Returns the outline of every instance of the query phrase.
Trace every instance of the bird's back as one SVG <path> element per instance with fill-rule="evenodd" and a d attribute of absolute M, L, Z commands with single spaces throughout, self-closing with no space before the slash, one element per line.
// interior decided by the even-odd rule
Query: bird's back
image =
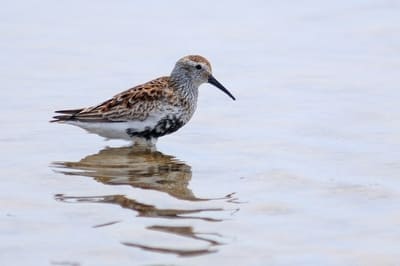
<path fill-rule="evenodd" d="M 86 108 L 55 111 L 61 114 L 53 117 L 52 122 L 57 122 L 70 124 L 81 127 L 91 133 L 94 133 L 109 139 L 124 139 L 141 138 L 150 139 L 159 137 L 174 132 L 187 123 L 193 114 L 196 104 L 187 99 L 177 91 L 169 77 L 161 77 L 140 85 L 139 85 L 120 93 L 98 105 Z"/>

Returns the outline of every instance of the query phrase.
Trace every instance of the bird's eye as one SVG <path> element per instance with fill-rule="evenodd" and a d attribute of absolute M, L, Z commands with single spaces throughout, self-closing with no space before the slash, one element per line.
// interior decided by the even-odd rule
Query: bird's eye
<path fill-rule="evenodd" d="M 194 67 L 197 67 L 195 68 L 199 70 L 202 69 L 202 66 L 199 64 L 198 64 Z"/>

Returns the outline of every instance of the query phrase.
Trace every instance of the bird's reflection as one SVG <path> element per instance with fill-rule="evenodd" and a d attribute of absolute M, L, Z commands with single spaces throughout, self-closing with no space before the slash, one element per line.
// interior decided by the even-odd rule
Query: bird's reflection
<path fill-rule="evenodd" d="M 147 229 L 157 231 L 168 233 L 188 238 L 206 242 L 212 247 L 215 246 L 222 245 L 222 243 L 211 238 L 214 237 L 221 237 L 221 235 L 213 233 L 205 233 L 195 232 L 192 227 L 188 226 L 163 226 L 155 225 L 147 228 Z M 144 245 L 136 243 L 128 242 L 121 243 L 127 246 L 140 248 L 144 250 L 157 252 L 164 253 L 175 254 L 181 256 L 193 256 L 207 254 L 212 253 L 218 250 L 207 248 L 186 250 L 170 248 L 166 248 Z"/>
<path fill-rule="evenodd" d="M 196 197 L 188 187 L 192 174 L 191 167 L 173 156 L 154 151 L 132 147 L 121 147 L 119 148 L 106 148 L 95 154 L 87 156 L 77 162 L 54 162 L 52 165 L 57 172 L 67 175 L 74 175 L 90 177 L 97 181 L 107 185 L 129 185 L 136 188 L 155 190 L 169 195 L 177 199 L 196 202 L 211 200 Z M 198 220 L 208 222 L 219 222 L 223 219 L 211 217 L 211 213 L 225 211 L 221 208 L 191 208 L 187 209 L 171 208 L 160 208 L 123 195 L 77 196 L 70 196 L 62 194 L 56 194 L 55 199 L 59 201 L 73 203 L 83 202 L 88 203 L 105 203 L 118 205 L 123 208 L 135 211 L 139 217 L 174 219 Z M 205 248 L 189 250 L 181 249 L 176 249 L 172 247 L 154 247 L 131 242 L 122 242 L 123 245 L 150 251 L 175 254 L 181 256 L 191 256 L 207 254 L 217 251 L 211 248 L 221 244 L 220 242 L 204 236 L 204 234 L 196 232 L 191 226 L 154 225 L 146 229 L 183 236 L 190 239 L 207 243 L 209 247 Z M 122 221 L 113 221 L 92 226 L 95 228 L 113 225 Z M 234 199 L 233 193 L 218 199 L 224 199 L 228 202 Z M 214 232 L 208 235 L 222 237 Z"/>
<path fill-rule="evenodd" d="M 206 221 L 210 221 L 215 222 L 222 220 L 209 217 L 202 217 L 192 216 L 192 214 L 204 212 L 217 211 L 223 211 L 223 208 L 212 208 L 190 209 L 168 209 L 158 208 L 153 205 L 151 205 L 139 202 L 135 199 L 129 198 L 123 195 L 115 195 L 93 196 L 68 196 L 61 194 L 56 194 L 55 199 L 59 201 L 73 203 L 81 202 L 82 203 L 106 203 L 119 205 L 123 208 L 129 209 L 133 210 L 137 212 L 139 217 L 167 218 L 174 219 L 197 219 Z"/>
<path fill-rule="evenodd" d="M 192 174 L 191 167 L 185 163 L 172 156 L 156 151 L 146 150 L 134 147 L 121 147 L 119 148 L 106 148 L 95 154 L 87 156 L 78 162 L 55 162 L 52 164 L 60 170 L 57 171 L 67 175 L 75 175 L 91 177 L 98 181 L 108 185 L 130 185 L 138 188 L 155 190 L 167 193 L 172 196 L 179 199 L 195 201 L 204 200 L 196 197 L 188 187 Z"/>

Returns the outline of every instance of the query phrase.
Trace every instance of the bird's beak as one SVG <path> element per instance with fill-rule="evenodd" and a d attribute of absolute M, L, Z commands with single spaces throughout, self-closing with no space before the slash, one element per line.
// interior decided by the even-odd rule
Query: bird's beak
<path fill-rule="evenodd" d="M 208 83 L 209 83 L 215 86 L 221 90 L 229 96 L 234 100 L 236 100 L 234 96 L 219 82 L 210 74 L 209 78 L 208 79 Z"/>

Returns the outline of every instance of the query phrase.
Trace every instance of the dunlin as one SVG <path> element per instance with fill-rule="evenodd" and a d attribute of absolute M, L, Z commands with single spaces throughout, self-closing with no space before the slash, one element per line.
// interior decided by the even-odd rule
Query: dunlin
<path fill-rule="evenodd" d="M 63 115 L 54 116 L 52 122 L 66 123 L 80 127 L 91 133 L 97 134 L 108 139 L 118 139 L 131 140 L 135 143 L 155 144 L 158 138 L 176 131 L 188 122 L 194 113 L 197 103 L 199 86 L 207 82 L 215 86 L 235 100 L 234 96 L 220 83 L 213 77 L 209 61 L 200 55 L 190 55 L 180 59 L 176 64 L 170 75 L 158 78 L 143 84 L 139 85 L 120 93 L 98 105 L 77 109 L 55 111 Z"/>

